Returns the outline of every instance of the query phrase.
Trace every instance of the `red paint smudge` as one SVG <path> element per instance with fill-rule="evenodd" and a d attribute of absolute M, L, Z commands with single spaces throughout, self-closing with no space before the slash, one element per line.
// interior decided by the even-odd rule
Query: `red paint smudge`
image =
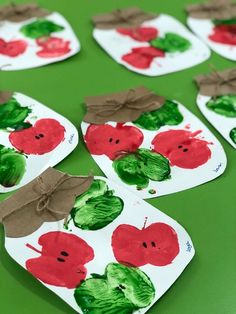
<path fill-rule="evenodd" d="M 22 54 L 26 51 L 27 47 L 27 42 L 23 40 L 13 40 L 8 42 L 2 39 L 0 39 L 0 53 L 9 57 L 16 57 Z"/>
<path fill-rule="evenodd" d="M 223 44 L 232 45 L 236 45 L 236 24 L 231 25 L 227 25 L 223 24 L 222 25 L 218 25 L 214 27 L 213 32 L 214 33 L 209 36 L 209 39 L 215 42 Z"/>
<path fill-rule="evenodd" d="M 117 32 L 123 35 L 128 36 L 137 41 L 143 42 L 147 42 L 157 38 L 158 34 L 158 30 L 156 28 L 150 27 L 141 27 L 137 28 L 119 28 L 118 27 Z"/>
<path fill-rule="evenodd" d="M 70 41 L 65 41 L 65 40 L 61 38 L 52 37 L 46 38 L 48 37 L 43 37 L 36 40 L 37 45 L 41 46 L 42 48 L 42 50 L 38 51 L 37 54 L 39 57 L 46 58 L 53 58 L 62 56 L 69 53 L 71 51 L 70 46 Z"/>
<path fill-rule="evenodd" d="M 192 169 L 196 168 L 206 163 L 211 157 L 211 151 L 208 146 L 210 143 L 201 139 L 195 137 L 203 131 L 192 132 L 184 130 L 171 130 L 164 132 L 162 132 L 156 135 L 152 142 L 153 150 L 163 155 L 169 159 L 172 166 L 177 166 L 181 168 Z"/>
<path fill-rule="evenodd" d="M 161 50 L 153 47 L 140 47 L 138 48 L 133 48 L 131 52 L 123 56 L 122 55 L 122 60 L 126 62 L 134 67 L 141 69 L 146 69 L 150 67 L 153 60 L 157 57 L 161 57 L 161 58 L 165 57 L 165 53 Z"/>
<path fill-rule="evenodd" d="M 28 244 L 26 246 L 40 253 L 40 257 L 30 259 L 26 261 L 26 266 L 27 270 L 40 280 L 47 284 L 72 289 L 78 286 L 82 280 L 86 279 L 87 269 L 83 266 L 94 258 L 94 253 L 92 248 L 82 239 L 75 235 L 62 232 L 50 232 L 41 236 L 38 241 L 39 245 L 42 246 L 42 251 L 40 252 Z"/>
<path fill-rule="evenodd" d="M 30 154 L 41 155 L 49 152 L 56 148 L 64 139 L 65 133 L 65 129 L 57 120 L 53 119 L 39 119 L 35 124 L 35 125 L 29 128 L 17 131 L 11 132 L 9 136 L 9 139 L 12 145 L 18 150 L 26 154 Z"/>
<path fill-rule="evenodd" d="M 112 246 L 114 255 L 117 261 L 124 264 L 129 264 L 138 267 L 148 264 L 156 266 L 165 266 L 170 264 L 179 253 L 179 247 L 178 238 L 175 230 L 168 225 L 163 223 L 154 223 L 147 227 L 141 230 L 131 225 L 124 224 L 117 227 L 112 236 Z"/>
<path fill-rule="evenodd" d="M 125 126 L 119 122 L 116 127 L 111 126 L 106 124 L 102 125 L 90 125 L 87 130 L 84 138 L 88 148 L 91 154 L 96 155 L 105 155 L 112 160 L 116 158 L 121 154 L 125 152 L 135 152 L 143 142 L 143 134 L 138 128 L 131 126 Z"/>

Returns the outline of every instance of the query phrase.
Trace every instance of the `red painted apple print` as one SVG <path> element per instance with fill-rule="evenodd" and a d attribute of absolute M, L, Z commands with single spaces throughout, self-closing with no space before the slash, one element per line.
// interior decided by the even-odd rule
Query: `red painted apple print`
<path fill-rule="evenodd" d="M 13 40 L 8 42 L 2 39 L 0 39 L 0 53 L 9 57 L 16 57 L 22 54 L 26 51 L 27 47 L 27 42 L 23 40 Z"/>
<path fill-rule="evenodd" d="M 153 61 L 153 59 L 157 57 L 162 57 L 162 59 L 165 55 L 165 54 L 162 50 L 152 47 L 141 47 L 137 48 L 133 48 L 131 53 L 125 54 L 127 55 L 122 56 L 122 60 L 135 67 L 139 69 L 148 69 L 151 65 Z"/>
<path fill-rule="evenodd" d="M 121 263 L 131 265 L 137 267 L 143 266 L 149 264 L 156 266 L 165 266 L 171 264 L 179 252 L 179 246 L 177 234 L 170 226 L 164 223 L 154 223 L 147 227 L 148 228 L 139 229 L 131 225 L 123 224 L 117 227 L 112 236 L 112 246 L 114 255 L 117 261 Z"/>
<path fill-rule="evenodd" d="M 129 36 L 133 39 L 137 41 L 143 42 L 147 42 L 157 38 L 158 34 L 158 30 L 156 28 L 152 27 L 140 27 L 138 28 L 119 28 L 118 27 L 117 32 L 123 35 Z"/>
<path fill-rule="evenodd" d="M 153 150 L 163 155 L 169 159 L 172 166 L 177 166 L 181 168 L 192 169 L 196 168 L 206 163 L 211 157 L 211 151 L 207 145 L 212 144 L 206 141 L 196 137 L 198 135 L 202 132 L 200 131 L 193 132 L 185 130 L 171 130 L 163 132 L 156 135 L 152 142 Z"/>
<path fill-rule="evenodd" d="M 236 45 L 236 26 L 235 24 L 231 25 L 223 24 L 222 25 L 218 25 L 214 27 L 213 32 L 213 34 L 209 36 L 209 39 L 215 42 L 223 44 L 232 45 Z"/>
<path fill-rule="evenodd" d="M 50 232 L 43 235 L 39 238 L 38 243 L 42 247 L 41 251 L 35 248 L 31 244 L 26 244 L 27 247 L 42 255 L 39 257 L 30 259 L 26 261 L 26 269 L 41 281 L 47 284 L 70 289 L 76 288 L 80 283 L 80 282 L 86 278 L 87 271 L 84 265 L 94 258 L 94 253 L 92 248 L 81 238 L 75 235 L 57 231 L 53 232 Z"/>
<path fill-rule="evenodd" d="M 12 145 L 18 150 L 26 154 L 42 155 L 51 151 L 57 147 L 64 139 L 65 133 L 65 129 L 57 120 L 53 119 L 39 119 L 35 124 L 35 125 L 29 128 L 16 131 L 10 133 L 9 138 Z"/>
<path fill-rule="evenodd" d="M 137 128 L 132 126 L 125 126 L 119 122 L 116 127 L 111 126 L 106 124 L 102 125 L 90 125 L 87 130 L 84 138 L 88 148 L 91 154 L 96 155 L 105 155 L 112 160 L 119 156 L 119 153 L 128 152 L 135 152 L 143 142 L 143 135 L 141 131 Z"/>
<path fill-rule="evenodd" d="M 37 54 L 39 57 L 46 58 L 51 58 L 60 57 L 64 55 L 69 53 L 71 51 L 70 46 L 70 41 L 65 41 L 65 40 L 61 38 L 51 37 L 43 37 L 38 39 L 37 38 L 36 43 L 43 48 L 41 49 L 43 50 L 38 51 Z"/>

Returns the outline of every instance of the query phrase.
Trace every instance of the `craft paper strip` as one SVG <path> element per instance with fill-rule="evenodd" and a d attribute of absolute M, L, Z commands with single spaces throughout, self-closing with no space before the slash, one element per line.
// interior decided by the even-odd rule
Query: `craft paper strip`
<path fill-rule="evenodd" d="M 208 75 L 202 75 L 196 78 L 197 83 L 200 89 L 199 93 L 197 97 L 197 104 L 202 113 L 209 121 L 221 134 L 235 149 L 236 147 L 236 69 L 229 69 L 219 72 L 216 71 Z"/>
<path fill-rule="evenodd" d="M 214 51 L 220 55 L 228 59 L 236 61 L 236 34 L 235 36 L 236 28 L 236 4 L 229 0 L 219 0 L 217 1 L 208 1 L 210 2 L 205 4 L 199 5 L 192 5 L 187 7 L 187 10 L 190 14 L 187 20 L 188 25 L 195 34 L 199 37 Z"/>
<path fill-rule="evenodd" d="M 42 9 L 36 5 L 32 5 L 11 5 L 0 8 L 1 29 L 0 42 L 0 69 L 4 71 L 19 70 L 33 68 L 42 66 L 69 58 L 79 52 L 80 48 L 80 44 L 74 32 L 69 24 L 62 15 L 56 12 L 51 13 L 46 10 Z"/>
<path fill-rule="evenodd" d="M 43 171 L 50 166 L 54 166 L 62 160 L 74 150 L 78 143 L 78 132 L 71 122 L 59 114 L 31 98 L 19 93 L 15 93 L 11 96 L 9 92 L 9 98 L 5 97 L 5 102 L 0 105 L 0 157 L 2 166 L 0 170 L 0 193 L 4 193 L 12 191 L 26 184 L 39 175 Z"/>
<path fill-rule="evenodd" d="M 210 50 L 196 37 L 191 33 L 178 21 L 172 17 L 164 14 L 161 14 L 156 17 L 152 15 L 148 17 L 147 13 L 142 11 L 147 20 L 143 22 L 138 26 L 135 18 L 133 26 L 128 24 L 134 21 L 118 16 L 116 11 L 105 16 L 107 18 L 104 20 L 104 15 L 93 18 L 95 25 L 93 35 L 96 40 L 107 53 L 118 63 L 123 65 L 134 72 L 149 76 L 157 76 L 185 69 L 196 65 L 208 59 L 210 55 Z M 123 15 L 128 16 L 131 9 L 125 9 L 121 11 Z M 108 23 L 109 27 L 104 28 Z M 96 23 L 98 19 L 100 23 Z M 114 24 L 113 28 L 110 27 Z"/>
<path fill-rule="evenodd" d="M 162 107 L 156 110 L 143 113 L 136 121 L 124 123 L 121 120 L 120 123 L 110 121 L 104 124 L 90 124 L 83 121 L 81 127 L 87 147 L 95 161 L 108 178 L 124 186 L 132 191 L 140 197 L 146 199 L 177 192 L 194 187 L 214 179 L 223 173 L 227 163 L 225 154 L 221 145 L 212 133 L 208 130 L 204 124 L 181 104 L 176 101 L 166 100 Z"/>
<path fill-rule="evenodd" d="M 191 239 L 182 226 L 162 212 L 150 205 L 122 187 L 103 177 L 97 177 L 82 195 L 81 188 L 74 193 L 77 197 L 66 226 L 63 219 L 57 221 L 45 222 L 31 234 L 20 238 L 6 236 L 5 243 L 6 250 L 13 259 L 38 279 L 44 285 L 60 297 L 79 313 L 105 313 L 109 307 L 109 313 L 146 313 L 151 306 L 167 291 L 184 270 L 194 255 L 194 249 Z M 10 212 L 15 216 L 13 209 L 10 205 L 14 203 L 10 198 L 0 206 L 0 211 L 6 231 L 12 218 Z M 41 217 L 49 217 L 50 204 L 54 202 L 54 195 L 55 191 L 51 191 L 51 198 L 41 213 Z M 35 204 L 24 213 L 32 216 L 40 215 Z M 67 175 L 59 174 L 56 170 L 47 170 L 56 172 L 49 177 L 68 179 Z M 70 190 L 57 184 L 58 192 L 60 189 L 66 198 Z M 44 184 L 48 183 L 45 178 L 46 171 L 41 177 Z M 79 187 L 83 178 L 79 177 Z M 35 179 L 35 187 L 38 187 L 38 183 Z M 76 187 L 76 181 L 72 184 Z M 7 218 L 3 219 L 7 212 Z M 72 180 L 77 180 L 75 176 Z"/>

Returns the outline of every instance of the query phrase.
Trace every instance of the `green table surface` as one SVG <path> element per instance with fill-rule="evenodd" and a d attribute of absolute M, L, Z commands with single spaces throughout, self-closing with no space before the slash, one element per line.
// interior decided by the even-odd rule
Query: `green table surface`
<path fill-rule="evenodd" d="M 163 297 L 156 303 L 148 313 L 173 314 L 236 314 L 236 204 L 235 200 L 236 174 L 235 151 L 207 121 L 199 111 L 196 105 L 197 88 L 192 81 L 193 76 L 209 72 L 209 64 L 213 64 L 218 70 L 233 66 L 233 63 L 213 53 L 210 60 L 192 68 L 179 72 L 160 77 L 147 77 L 136 74 L 119 65 L 108 56 L 92 38 L 92 24 L 89 19 L 97 13 L 109 11 L 118 8 L 136 5 L 143 9 L 172 15 L 184 23 L 186 19 L 184 6 L 191 1 L 181 0 L 140 0 L 136 1 L 128 0 L 93 0 L 40 0 L 39 4 L 49 9 L 60 12 L 68 19 L 75 31 L 82 45 L 82 49 L 79 54 L 65 61 L 47 66 L 30 70 L 10 72 L 0 72 L 0 89 L 17 91 L 33 97 L 66 117 L 80 130 L 80 124 L 84 111 L 82 104 L 84 96 L 101 94 L 130 88 L 135 86 L 144 85 L 171 99 L 176 99 L 182 103 L 204 122 L 216 136 L 222 144 L 228 157 L 228 165 L 224 174 L 216 180 L 186 191 L 150 200 L 148 202 L 172 217 L 185 227 L 191 236 L 196 250 L 196 255 L 182 275 Z M 0 314 L 49 314 L 75 313 L 69 306 L 42 285 L 9 257 L 4 247 L 4 231 L 1 225 L 0 243 Z M 71 174 L 88 174 L 92 169 L 95 175 L 103 175 L 86 149 L 81 136 L 81 141 L 73 153 L 55 167 Z M 0 0 L 0 4 L 4 4 L 8 1 Z M 1 195 L 0 200 L 4 199 L 7 195 Z M 24 1 L 14 1 L 19 3 Z"/>

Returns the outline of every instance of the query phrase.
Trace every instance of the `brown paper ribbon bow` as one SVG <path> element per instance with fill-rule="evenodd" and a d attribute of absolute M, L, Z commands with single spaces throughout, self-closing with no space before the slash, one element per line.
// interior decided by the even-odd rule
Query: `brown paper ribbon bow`
<path fill-rule="evenodd" d="M 157 15 L 149 13 L 147 13 L 140 9 L 136 7 L 131 7 L 133 8 L 119 9 L 114 11 L 110 13 L 104 14 L 99 15 L 92 18 L 94 24 L 95 24 L 96 28 L 103 29 L 112 29 L 120 27 L 136 27 L 143 23 L 145 21 L 153 19 L 157 17 Z"/>
<path fill-rule="evenodd" d="M 236 68 L 232 69 L 228 69 L 223 71 L 216 71 L 216 70 L 211 73 L 207 75 L 201 75 L 196 77 L 195 80 L 199 88 L 200 92 L 202 95 L 211 96 L 219 96 L 234 93 L 232 94 L 236 94 Z"/>
<path fill-rule="evenodd" d="M 12 92 L 4 91 L 0 91 L 0 105 L 4 104 L 11 98 L 13 94 Z"/>
<path fill-rule="evenodd" d="M 85 122 L 97 124 L 103 124 L 109 121 L 111 121 L 123 123 L 127 122 L 134 121 L 144 112 L 151 111 L 155 110 L 161 107 L 164 103 L 165 99 L 162 97 L 155 94 L 146 88 L 144 87 L 137 87 L 139 88 L 130 89 L 127 91 L 106 95 L 104 96 L 86 97 L 85 100 L 87 108 L 87 112 L 84 118 Z"/>
<path fill-rule="evenodd" d="M 75 202 L 75 198 L 85 192 L 90 186 L 93 180 L 92 176 L 85 177 L 71 176 L 65 173 L 63 173 L 52 168 L 48 168 L 45 172 L 28 184 L 21 188 L 9 198 L 1 203 L 0 204 L 0 221 L 2 221 L 5 228 L 6 236 L 16 238 L 23 237 L 33 233 L 35 231 L 45 222 L 50 222 L 59 221 L 65 218 L 67 218 Z"/>
<path fill-rule="evenodd" d="M 11 4 L 4 6 L 0 7 L 0 21 L 7 20 L 13 22 L 21 22 L 34 17 L 44 17 L 50 14 L 48 10 L 40 8 L 37 4 L 32 3 L 26 4 L 17 4 L 11 3 Z"/>
<path fill-rule="evenodd" d="M 195 18 L 202 19 L 229 19 L 235 17 L 236 17 L 236 3 L 232 3 L 232 1 L 230 0 L 212 0 L 207 3 L 199 4 L 195 4 L 187 6 L 186 10 L 189 14 L 191 16 Z"/>

